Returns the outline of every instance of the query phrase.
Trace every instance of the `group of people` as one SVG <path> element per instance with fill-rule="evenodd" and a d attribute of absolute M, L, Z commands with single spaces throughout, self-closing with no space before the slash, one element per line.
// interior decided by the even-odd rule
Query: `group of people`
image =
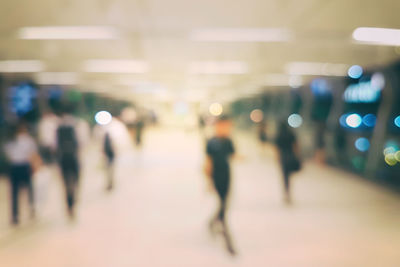
<path fill-rule="evenodd" d="M 209 184 L 218 197 L 219 206 L 216 213 L 211 219 L 209 225 L 209 229 L 212 235 L 221 234 L 225 242 L 227 250 L 232 256 L 237 253 L 233 244 L 226 220 L 227 199 L 229 194 L 229 190 L 231 182 L 230 173 L 230 159 L 234 157 L 235 151 L 234 145 L 231 138 L 232 122 L 228 116 L 223 115 L 218 118 L 215 123 L 215 135 L 207 141 L 206 148 L 206 152 L 205 173 L 208 178 Z M 291 203 L 290 190 L 290 174 L 301 169 L 301 164 L 299 154 L 299 150 L 294 132 L 288 126 L 286 122 L 282 121 L 279 125 L 279 129 L 276 138 L 275 142 L 277 149 L 279 162 L 281 167 L 284 187 L 284 199 L 286 203 Z M 264 132 L 259 131 L 259 136 L 262 142 L 266 142 L 265 124 L 262 125 Z"/>
<path fill-rule="evenodd" d="M 35 198 L 32 177 L 37 170 L 44 164 L 49 164 L 56 162 L 59 167 L 64 186 L 66 207 L 69 218 L 75 218 L 77 197 L 81 170 L 80 157 L 80 148 L 84 142 L 82 132 L 81 121 L 66 110 L 60 112 L 57 117 L 54 113 L 46 113 L 34 131 L 32 125 L 23 120 L 21 120 L 8 127 L 9 133 L 7 140 L 4 145 L 3 149 L 8 162 L 9 177 L 11 192 L 11 224 L 18 225 L 20 221 L 19 202 L 19 197 L 22 189 L 27 188 L 29 199 L 29 204 L 31 217 L 35 218 Z M 103 143 L 103 149 L 106 160 L 108 172 L 107 190 L 113 189 L 113 177 L 112 173 L 115 154 L 113 144 L 109 134 L 105 132 Z M 37 132 L 37 134 L 32 134 L 32 132 Z"/>
<path fill-rule="evenodd" d="M 9 162 L 9 173 L 11 193 L 12 224 L 19 224 L 19 193 L 22 187 L 27 187 L 29 198 L 31 216 L 35 217 L 34 192 L 32 182 L 32 175 L 42 164 L 43 160 L 49 162 L 55 159 L 61 172 L 64 184 L 67 213 L 71 219 L 75 217 L 76 202 L 79 185 L 80 169 L 79 151 L 81 142 L 77 128 L 78 120 L 67 112 L 63 112 L 59 116 L 49 115 L 39 123 L 39 135 L 40 147 L 36 143 L 35 138 L 31 135 L 26 123 L 20 122 L 14 127 L 10 137 L 3 148 Z M 218 197 L 219 205 L 216 213 L 209 222 L 209 230 L 213 235 L 222 234 L 228 252 L 232 255 L 236 254 L 226 220 L 227 201 L 231 182 L 230 165 L 230 159 L 235 155 L 235 149 L 231 138 L 232 122 L 228 116 L 222 115 L 215 120 L 215 135 L 206 142 L 206 157 L 205 172 L 210 186 Z M 295 135 L 285 122 L 281 122 L 275 142 L 281 167 L 284 187 L 284 200 L 290 204 L 290 174 L 300 169 L 299 153 Z M 106 159 L 107 177 L 107 190 L 112 190 L 114 185 L 113 178 L 113 170 L 115 155 L 114 145 L 110 133 L 105 131 L 103 138 L 103 151 Z M 264 134 L 259 133 L 264 143 L 266 138 Z"/>

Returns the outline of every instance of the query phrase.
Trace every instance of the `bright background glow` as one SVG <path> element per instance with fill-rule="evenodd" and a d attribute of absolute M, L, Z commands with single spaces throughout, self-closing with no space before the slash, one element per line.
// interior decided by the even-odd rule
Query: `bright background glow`
<path fill-rule="evenodd" d="M 112 120 L 112 115 L 107 111 L 98 111 L 100 112 L 96 113 L 95 118 L 96 123 L 97 123 L 101 125 L 105 125 L 109 124 Z"/>
<path fill-rule="evenodd" d="M 145 73 L 149 70 L 149 66 L 147 62 L 143 61 L 135 60 L 105 60 L 100 59 L 96 60 L 88 60 L 84 62 L 83 66 L 83 70 L 87 72 L 102 73 Z"/>
<path fill-rule="evenodd" d="M 385 86 L 385 78 L 383 74 L 378 72 L 379 73 L 374 73 L 371 78 L 371 86 L 378 89 L 382 90 Z"/>
<path fill-rule="evenodd" d="M 287 73 L 291 75 L 307 75 L 328 76 L 346 76 L 348 69 L 348 65 L 344 64 L 313 62 L 293 62 L 286 64 L 285 68 Z"/>
<path fill-rule="evenodd" d="M 349 127 L 354 128 L 356 128 L 360 126 L 362 122 L 362 119 L 360 115 L 355 113 L 348 115 L 346 119 L 346 123 Z"/>
<path fill-rule="evenodd" d="M 0 61 L 0 72 L 17 73 L 18 73 L 39 72 L 44 70 L 45 66 L 43 62 L 39 60 L 7 60 L 5 61 Z"/>
<path fill-rule="evenodd" d="M 376 123 L 376 116 L 373 114 L 368 114 L 364 116 L 362 120 L 363 124 L 367 126 L 368 127 L 374 127 Z"/>
<path fill-rule="evenodd" d="M 214 116 L 218 116 L 222 114 L 223 110 L 223 108 L 221 104 L 219 103 L 214 103 L 210 105 L 209 110 L 210 114 Z"/>
<path fill-rule="evenodd" d="M 194 41 L 221 42 L 282 42 L 289 41 L 292 37 L 291 32 L 285 29 L 273 28 L 212 28 L 210 29 L 199 29 L 192 31 L 190 35 L 190 39 Z"/>
<path fill-rule="evenodd" d="M 340 125 L 343 127 L 347 127 L 346 118 L 347 118 L 347 114 L 343 114 L 343 116 L 342 114 L 339 120 Z"/>
<path fill-rule="evenodd" d="M 363 137 L 358 138 L 355 142 L 355 145 L 356 149 L 362 152 L 364 152 L 368 150 L 370 146 L 370 143 L 368 139 Z"/>
<path fill-rule="evenodd" d="M 18 33 L 18 37 L 21 39 L 39 40 L 52 39 L 64 40 L 71 39 L 90 39 L 94 40 L 101 39 L 116 39 L 118 36 L 117 31 L 113 28 L 109 27 L 93 26 L 60 26 L 62 27 L 54 26 L 50 26 L 46 27 L 29 27 L 21 28 Z"/>
<path fill-rule="evenodd" d="M 399 146 L 397 142 L 393 140 L 388 140 L 390 141 L 387 141 L 384 147 L 383 153 L 385 157 L 385 161 L 389 166 L 393 166 L 397 164 L 397 162 L 400 162 L 400 153 Z"/>
<path fill-rule="evenodd" d="M 363 42 L 370 43 L 368 44 L 386 45 L 399 46 L 400 44 L 400 30 L 398 29 L 381 28 L 365 27 L 360 27 L 362 28 L 357 28 L 353 33 L 353 38 L 358 41 Z"/>
<path fill-rule="evenodd" d="M 397 164 L 397 159 L 396 161 L 395 154 L 393 153 L 388 153 L 390 154 L 386 154 L 385 157 L 385 161 L 388 165 L 393 166 Z"/>
<path fill-rule="evenodd" d="M 394 119 L 394 124 L 398 127 L 400 128 L 400 115 L 398 116 Z"/>
<path fill-rule="evenodd" d="M 394 153 L 395 158 L 399 163 L 400 161 L 400 150 L 398 151 L 395 152 L 397 153 Z"/>
<path fill-rule="evenodd" d="M 258 123 L 262 121 L 264 116 L 263 112 L 259 109 L 257 109 L 253 110 L 250 114 L 250 118 L 253 122 Z"/>
<path fill-rule="evenodd" d="M 303 121 L 302 117 L 298 114 L 291 114 L 288 118 L 288 122 L 289 126 L 294 127 L 292 128 L 297 128 L 301 126 L 303 122 Z"/>
<path fill-rule="evenodd" d="M 357 79 L 361 77 L 363 73 L 363 70 L 361 66 L 357 65 L 354 65 L 349 68 L 348 73 L 349 77 L 354 78 L 352 79 Z"/>
<path fill-rule="evenodd" d="M 393 154 L 396 152 L 396 148 L 393 146 L 389 146 L 385 148 L 383 152 L 384 155 Z"/>
<path fill-rule="evenodd" d="M 40 72 L 35 75 L 36 81 L 38 84 L 47 85 L 76 85 L 78 82 L 78 77 L 76 73 L 72 72 Z"/>
<path fill-rule="evenodd" d="M 248 66 L 245 62 L 235 61 L 199 61 L 195 62 L 192 62 L 189 66 L 189 70 L 188 70 L 190 74 L 243 74 L 248 72 L 249 70 Z"/>

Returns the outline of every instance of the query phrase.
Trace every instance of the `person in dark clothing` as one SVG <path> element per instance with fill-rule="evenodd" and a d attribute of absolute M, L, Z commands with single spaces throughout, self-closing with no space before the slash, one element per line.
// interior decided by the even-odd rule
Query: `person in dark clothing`
<path fill-rule="evenodd" d="M 324 122 L 318 122 L 316 126 L 315 137 L 315 145 L 316 149 L 315 154 L 315 158 L 317 162 L 322 164 L 325 163 L 325 141 L 326 123 Z"/>
<path fill-rule="evenodd" d="M 219 206 L 216 215 L 211 220 L 209 226 L 212 233 L 216 232 L 217 227 L 220 227 L 223 235 L 225 239 L 228 252 L 233 255 L 236 254 L 232 244 L 226 221 L 227 198 L 228 198 L 230 183 L 230 166 L 229 161 L 234 153 L 234 145 L 230 138 L 230 135 L 232 124 L 228 117 L 220 117 L 216 123 L 216 135 L 207 142 L 206 150 L 207 156 L 206 166 L 205 169 L 207 176 L 211 178 L 210 181 L 217 194 L 219 201 Z"/>
<path fill-rule="evenodd" d="M 110 191 L 113 189 L 114 181 L 113 177 L 114 161 L 115 155 L 114 148 L 111 137 L 109 132 L 106 132 L 104 139 L 104 144 L 103 148 L 107 163 L 107 177 L 108 179 L 107 190 Z"/>
<path fill-rule="evenodd" d="M 144 119 L 141 117 L 139 117 L 136 123 L 135 128 L 136 126 L 135 138 L 135 142 L 138 147 L 141 146 L 142 142 L 142 137 L 145 125 Z"/>
<path fill-rule="evenodd" d="M 298 155 L 299 155 L 296 137 L 293 131 L 288 126 L 284 121 L 280 123 L 276 141 L 277 148 L 279 153 L 279 159 L 283 175 L 284 188 L 285 200 L 287 203 L 291 203 L 290 184 L 290 176 L 294 171 L 298 171 L 300 168 L 300 161 Z"/>
<path fill-rule="evenodd" d="M 75 214 L 75 208 L 76 196 L 78 188 L 80 169 L 78 154 L 79 146 L 75 128 L 75 121 L 73 117 L 66 115 L 64 115 L 59 126 L 57 130 L 57 152 L 59 165 L 61 170 L 64 182 L 65 188 L 67 205 L 68 209 L 68 214 L 72 219 Z"/>
<path fill-rule="evenodd" d="M 348 157 L 346 147 L 347 149 L 347 144 L 346 133 L 341 125 L 338 125 L 335 131 L 334 141 L 335 147 L 335 152 L 338 163 L 345 167 L 347 167 L 346 165 L 348 161 Z"/>
<path fill-rule="evenodd" d="M 258 135 L 259 141 L 262 143 L 260 144 L 265 144 L 268 140 L 266 132 L 266 123 L 264 120 L 262 121 L 258 124 Z"/>
<path fill-rule="evenodd" d="M 20 190 L 23 186 L 27 186 L 31 217 L 34 217 L 35 213 L 34 202 L 34 193 L 32 181 L 32 175 L 35 169 L 37 169 L 41 162 L 36 143 L 33 138 L 29 135 L 27 128 L 22 123 L 15 128 L 13 127 L 9 127 L 12 132 L 12 140 L 11 140 L 5 144 L 5 153 L 10 164 L 9 169 L 9 174 L 11 189 L 11 196 L 12 224 L 17 225 L 19 222 L 19 194 Z"/>

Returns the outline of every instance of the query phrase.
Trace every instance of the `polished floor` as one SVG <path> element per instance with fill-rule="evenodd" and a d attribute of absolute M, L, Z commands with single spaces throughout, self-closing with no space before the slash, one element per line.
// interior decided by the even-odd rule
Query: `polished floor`
<path fill-rule="evenodd" d="M 178 266 L 221 267 L 225 266 L 318 267 L 400 267 L 400 196 L 357 177 L 342 171 L 308 162 L 300 173 L 293 177 L 293 204 L 289 207 L 282 202 L 280 174 L 271 147 L 262 149 L 248 136 L 238 134 L 234 137 L 239 156 L 233 163 L 234 178 L 229 211 L 229 223 L 238 255 L 232 259 L 225 250 L 221 239 L 211 237 L 208 232 L 207 223 L 216 206 L 214 197 L 208 190 L 202 173 L 203 145 L 202 139 L 196 131 L 162 128 L 147 129 L 142 149 L 133 148 L 121 126 L 116 132 L 120 135 L 118 139 L 119 155 L 116 167 L 116 186 L 114 191 L 109 193 L 105 191 L 104 167 L 100 149 L 94 140 L 83 153 L 84 167 L 81 186 L 78 217 L 72 222 L 66 219 L 59 175 L 56 167 L 45 167 L 35 178 L 38 214 L 36 220 L 32 221 L 24 213 L 22 225 L 13 229 L 9 226 L 8 187 L 5 179 L 0 180 L 0 266 L 9 267 L 39 266 L 44 267 L 82 267 Z M 27 200 L 23 195 L 22 202 Z"/>

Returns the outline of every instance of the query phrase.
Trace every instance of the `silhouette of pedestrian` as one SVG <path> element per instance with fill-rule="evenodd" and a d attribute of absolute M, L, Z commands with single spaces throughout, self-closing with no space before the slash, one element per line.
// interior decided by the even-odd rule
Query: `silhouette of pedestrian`
<path fill-rule="evenodd" d="M 32 173 L 41 165 L 41 160 L 39 155 L 37 146 L 33 138 L 29 133 L 26 126 L 22 123 L 20 123 L 15 127 L 9 127 L 11 134 L 11 140 L 6 143 L 4 149 L 10 165 L 9 168 L 9 175 L 11 190 L 11 198 L 12 224 L 17 225 L 19 222 L 19 194 L 22 187 L 26 186 L 28 191 L 28 195 L 31 217 L 35 217 L 34 196 L 34 191 L 32 181 Z"/>
<path fill-rule="evenodd" d="M 234 146 L 230 136 L 232 125 L 231 120 L 225 116 L 221 116 L 215 124 L 215 136 L 208 140 L 206 147 L 207 156 L 205 170 L 207 175 L 210 179 L 211 184 L 217 194 L 219 202 L 219 206 L 216 214 L 210 221 L 209 226 L 211 233 L 215 234 L 220 230 L 225 240 L 225 241 L 228 252 L 232 255 L 237 254 L 233 246 L 226 220 L 227 200 L 229 192 L 231 176 L 230 173 L 230 165 L 229 163 L 230 159 L 234 153 Z"/>
<path fill-rule="evenodd" d="M 69 217 L 74 219 L 75 213 L 76 196 L 78 190 L 80 170 L 79 157 L 79 145 L 75 127 L 76 123 L 75 118 L 68 114 L 64 113 L 61 118 L 60 124 L 57 130 L 57 152 L 59 164 L 62 174 L 64 182 L 68 212 Z"/>
<path fill-rule="evenodd" d="M 285 202 L 289 203 L 291 202 L 290 181 L 290 176 L 294 171 L 298 171 L 301 167 L 301 163 L 299 159 L 299 154 L 298 147 L 295 134 L 291 128 L 289 128 L 286 122 L 282 121 L 279 126 L 278 135 L 277 133 L 276 143 L 279 156 L 279 160 L 281 167 L 283 176 L 284 190 L 284 198 Z"/>
<path fill-rule="evenodd" d="M 114 168 L 114 164 L 115 154 L 112 139 L 108 130 L 105 134 L 104 139 L 103 150 L 106 157 L 107 169 L 107 185 L 106 189 L 110 192 L 113 188 L 114 184 L 114 173 L 113 175 Z"/>

